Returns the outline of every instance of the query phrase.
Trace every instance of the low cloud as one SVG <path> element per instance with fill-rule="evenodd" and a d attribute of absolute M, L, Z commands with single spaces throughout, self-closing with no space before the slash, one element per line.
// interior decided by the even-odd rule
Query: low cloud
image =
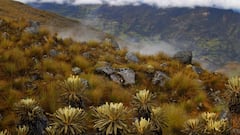
<path fill-rule="evenodd" d="M 145 4 L 154 5 L 162 8 L 175 7 L 194 7 L 198 6 L 207 7 L 214 7 L 226 9 L 234 9 L 239 10 L 240 8 L 240 0 L 15 0 L 25 3 L 36 2 L 40 3 L 47 2 L 53 2 L 61 4 L 66 3 L 74 5 L 85 4 L 100 4 L 119 5 L 130 5 L 128 4 L 134 5 L 138 5 L 143 3 Z"/>

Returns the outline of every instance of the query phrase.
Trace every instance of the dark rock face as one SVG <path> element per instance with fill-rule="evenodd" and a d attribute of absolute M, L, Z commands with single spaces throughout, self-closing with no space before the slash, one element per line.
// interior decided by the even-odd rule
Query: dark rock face
<path fill-rule="evenodd" d="M 138 57 L 133 53 L 132 52 L 128 52 L 125 57 L 128 61 L 138 63 L 139 61 Z"/>
<path fill-rule="evenodd" d="M 176 53 L 173 57 L 175 59 L 180 61 L 181 63 L 186 64 L 191 64 L 192 62 L 192 52 L 190 51 L 180 51 Z"/>
<path fill-rule="evenodd" d="M 29 27 L 27 27 L 25 28 L 25 32 L 32 33 L 30 34 L 35 34 L 39 32 L 40 23 L 36 21 L 30 21 L 29 23 Z"/>
<path fill-rule="evenodd" d="M 159 84 L 161 86 L 165 86 L 163 85 L 167 82 L 166 81 L 170 79 L 166 74 L 160 71 L 156 71 L 152 80 L 152 84 L 156 85 Z"/>
<path fill-rule="evenodd" d="M 82 71 L 80 70 L 82 69 L 78 67 L 74 67 L 73 66 L 72 71 L 74 75 L 79 75 Z"/>

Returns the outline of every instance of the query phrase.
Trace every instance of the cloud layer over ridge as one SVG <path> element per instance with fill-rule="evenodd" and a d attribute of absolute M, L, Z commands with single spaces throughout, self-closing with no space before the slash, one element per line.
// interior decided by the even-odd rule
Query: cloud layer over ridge
<path fill-rule="evenodd" d="M 85 4 L 100 4 L 119 5 L 129 5 L 127 4 L 137 5 L 142 3 L 151 5 L 155 5 L 159 7 L 165 8 L 170 7 L 194 7 L 198 6 L 207 7 L 214 7 L 226 9 L 240 9 L 240 0 L 16 0 L 14 1 L 19 1 L 24 3 L 37 2 L 41 3 L 44 2 L 51 2 L 60 3 L 58 4 L 66 3 L 74 5 Z"/>

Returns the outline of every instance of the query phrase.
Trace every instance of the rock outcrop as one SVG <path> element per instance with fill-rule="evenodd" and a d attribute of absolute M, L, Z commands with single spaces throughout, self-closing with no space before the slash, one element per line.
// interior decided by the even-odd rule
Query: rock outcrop
<path fill-rule="evenodd" d="M 184 64 L 191 64 L 192 62 L 192 52 L 190 51 L 180 51 L 176 53 L 173 57 L 175 59 L 179 61 Z"/>

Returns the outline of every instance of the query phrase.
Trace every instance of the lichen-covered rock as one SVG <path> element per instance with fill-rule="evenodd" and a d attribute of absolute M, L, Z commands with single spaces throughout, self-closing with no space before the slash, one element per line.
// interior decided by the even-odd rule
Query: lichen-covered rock
<path fill-rule="evenodd" d="M 123 79 L 123 85 L 130 85 L 135 84 L 135 73 L 132 69 L 126 68 L 122 68 L 118 69 L 118 70 L 117 74 L 120 75 Z"/>
<path fill-rule="evenodd" d="M 176 53 L 173 57 L 175 59 L 179 61 L 184 64 L 191 64 L 192 62 L 192 52 L 190 51 L 180 51 Z"/>
<path fill-rule="evenodd" d="M 138 63 L 139 61 L 138 57 L 133 53 L 132 52 L 128 52 L 125 57 L 127 61 L 128 59 L 129 62 L 133 62 Z"/>
<path fill-rule="evenodd" d="M 166 81 L 170 79 L 166 74 L 160 71 L 156 71 L 152 80 L 152 84 L 155 85 L 159 84 L 161 86 L 165 86 L 163 85 L 167 82 Z"/>

